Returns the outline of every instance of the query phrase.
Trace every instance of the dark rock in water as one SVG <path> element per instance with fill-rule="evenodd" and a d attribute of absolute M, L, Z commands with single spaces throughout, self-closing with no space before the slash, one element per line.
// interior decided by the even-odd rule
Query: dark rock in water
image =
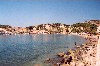
<path fill-rule="evenodd" d="M 52 59 L 48 58 L 43 62 L 46 63 L 50 63 L 52 61 L 50 60 Z"/>
<path fill-rule="evenodd" d="M 69 55 L 72 53 L 68 52 L 64 54 Z"/>
<path fill-rule="evenodd" d="M 60 57 L 57 57 L 53 58 L 49 58 L 51 59 L 47 58 L 44 63 L 49 63 L 53 65 L 54 66 L 59 66 L 59 65 L 64 63 L 65 59 L 64 61 L 64 58 Z"/>
<path fill-rule="evenodd" d="M 50 61 L 50 58 L 47 58 L 46 61 Z"/>
<path fill-rule="evenodd" d="M 76 46 L 76 41 L 75 44 Z"/>
<path fill-rule="evenodd" d="M 60 63 L 57 63 L 57 66 L 60 66 Z"/>
<path fill-rule="evenodd" d="M 61 53 L 56 54 L 61 57 L 62 57 L 66 54 L 63 52 Z"/>
<path fill-rule="evenodd" d="M 65 61 L 64 57 L 60 62 L 62 63 L 66 62 Z"/>
<path fill-rule="evenodd" d="M 87 45 L 85 48 L 89 48 Z"/>
<path fill-rule="evenodd" d="M 69 58 L 65 60 L 65 64 L 68 64 L 66 63 L 70 64 L 71 61 L 72 63 L 72 56 L 69 57 Z"/>

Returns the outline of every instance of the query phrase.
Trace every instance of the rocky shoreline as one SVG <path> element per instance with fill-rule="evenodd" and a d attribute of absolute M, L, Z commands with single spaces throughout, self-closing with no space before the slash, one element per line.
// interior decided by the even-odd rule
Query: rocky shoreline
<path fill-rule="evenodd" d="M 45 64 L 46 63 L 52 64 L 52 66 L 95 66 L 96 64 L 96 53 L 97 47 L 98 37 L 96 36 L 88 36 L 88 37 L 84 39 L 88 40 L 89 41 L 85 44 L 83 44 L 79 46 L 77 46 L 72 49 L 70 49 L 66 52 L 64 52 L 58 53 L 56 58 L 48 58 L 45 60 Z"/>

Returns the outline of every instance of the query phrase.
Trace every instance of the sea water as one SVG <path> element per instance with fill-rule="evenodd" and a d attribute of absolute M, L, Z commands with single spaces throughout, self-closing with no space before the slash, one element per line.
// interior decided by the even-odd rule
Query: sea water
<path fill-rule="evenodd" d="M 41 66 L 47 66 L 44 62 L 45 59 L 48 58 L 54 57 L 57 53 L 62 52 L 64 52 L 70 48 L 73 48 L 75 46 L 75 42 L 79 45 L 85 43 L 85 39 L 81 37 L 73 35 L 69 35 L 53 34 L 44 34 L 46 35 L 40 34 L 36 34 L 32 35 L 0 35 L 0 66 L 35 66 L 37 64 Z"/>

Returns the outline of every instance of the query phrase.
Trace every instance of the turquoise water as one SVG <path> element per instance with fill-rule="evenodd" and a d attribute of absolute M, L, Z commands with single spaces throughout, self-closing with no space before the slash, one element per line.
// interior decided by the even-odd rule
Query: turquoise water
<path fill-rule="evenodd" d="M 57 34 L 45 35 L 39 34 L 41 35 L 7 35 L 9 36 L 1 35 L 0 38 L 0 66 L 34 66 L 34 64 L 40 64 L 42 66 L 46 66 L 48 65 L 44 64 L 44 60 L 47 58 L 49 58 L 55 56 L 58 52 L 62 52 L 67 50 L 69 48 L 75 47 L 74 46 L 75 41 L 78 45 L 79 44 L 85 43 L 85 39 L 81 37 L 70 35 L 63 35 Z"/>

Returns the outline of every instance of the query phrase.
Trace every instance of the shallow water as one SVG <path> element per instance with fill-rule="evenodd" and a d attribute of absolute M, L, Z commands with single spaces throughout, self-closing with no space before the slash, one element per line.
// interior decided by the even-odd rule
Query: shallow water
<path fill-rule="evenodd" d="M 7 35 L 9 36 L 1 35 L 0 38 L 0 66 L 34 66 L 34 64 L 40 64 L 42 66 L 46 66 L 48 65 L 44 64 L 44 60 L 49 57 L 50 59 L 50 57 L 54 57 L 58 52 L 62 52 L 67 50 L 69 48 L 75 47 L 74 46 L 75 41 L 78 45 L 79 44 L 85 43 L 85 39 L 81 37 L 77 36 L 69 35 L 63 35 L 57 34 L 45 35 L 39 34 L 41 35 Z"/>

